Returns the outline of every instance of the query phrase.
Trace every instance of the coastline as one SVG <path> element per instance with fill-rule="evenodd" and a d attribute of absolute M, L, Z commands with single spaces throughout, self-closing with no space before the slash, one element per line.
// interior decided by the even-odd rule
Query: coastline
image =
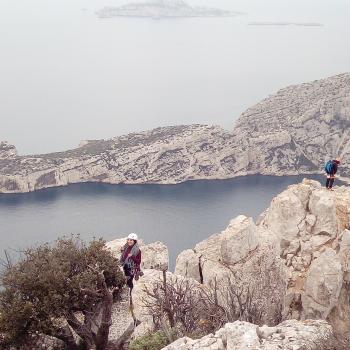
<path fill-rule="evenodd" d="M 0 193 L 18 193 L 35 191 L 40 189 L 85 182 L 99 182 L 113 184 L 175 184 L 187 181 L 227 179 L 255 174 L 278 176 L 309 174 L 323 174 L 323 166 L 327 160 L 338 155 L 333 154 L 335 149 L 343 159 L 341 170 L 345 174 L 350 172 L 350 144 L 342 131 L 350 126 L 350 106 L 348 102 L 350 95 L 350 72 L 339 75 L 299 85 L 290 86 L 280 90 L 244 112 L 237 121 L 232 131 L 228 131 L 218 126 L 194 124 L 162 127 L 147 131 L 129 134 L 105 140 L 91 140 L 82 142 L 80 147 L 63 152 L 24 156 L 18 156 L 15 146 L 0 141 Z"/>

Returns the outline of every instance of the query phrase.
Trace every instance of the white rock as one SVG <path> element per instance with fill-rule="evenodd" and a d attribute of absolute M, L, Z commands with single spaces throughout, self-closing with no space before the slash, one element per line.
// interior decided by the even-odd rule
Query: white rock
<path fill-rule="evenodd" d="M 185 277 L 188 277 L 193 278 L 199 282 L 201 282 L 201 278 L 199 266 L 200 262 L 199 257 L 199 255 L 195 253 L 192 249 L 189 249 L 184 251 L 179 254 L 176 260 L 175 274 L 181 275 Z"/>
<path fill-rule="evenodd" d="M 334 250 L 327 248 L 319 257 L 312 262 L 308 276 L 305 285 L 305 294 L 302 295 L 303 313 L 303 318 L 319 318 L 326 319 L 333 307 L 337 304 L 343 281 L 343 273 L 341 264 L 339 258 Z"/>
<path fill-rule="evenodd" d="M 209 335 L 197 340 L 190 340 L 187 338 L 183 338 L 162 349 L 164 350 L 246 350 L 294 350 L 298 349 L 303 350 L 315 350 L 346 349 L 340 347 L 338 342 L 333 333 L 332 327 L 325 321 L 315 320 L 298 321 L 294 320 L 290 320 L 282 323 L 275 328 L 261 327 L 245 322 L 238 321 L 228 324 L 213 335 Z M 264 335 L 260 341 L 258 334 Z"/>
<path fill-rule="evenodd" d="M 322 189 L 313 191 L 310 197 L 309 207 L 312 214 L 317 218 L 314 226 L 312 232 L 315 235 L 320 234 L 326 234 L 333 238 L 339 233 L 339 230 L 335 204 L 334 197 L 330 192 L 329 192 Z"/>
<path fill-rule="evenodd" d="M 227 228 L 223 233 L 221 239 L 221 249 L 220 249 L 222 260 L 225 264 L 233 265 L 247 257 L 247 255 L 255 249 L 256 249 L 259 243 L 259 239 L 256 226 L 251 218 L 248 218 L 244 216 L 240 216 L 233 220 Z"/>
<path fill-rule="evenodd" d="M 305 211 L 304 206 L 299 197 L 289 190 L 283 192 L 274 198 L 264 221 L 264 225 L 281 239 L 282 245 L 283 248 L 282 238 L 285 243 L 285 247 L 289 246 L 290 242 L 297 240 L 300 230 L 298 226 L 305 218 Z"/>

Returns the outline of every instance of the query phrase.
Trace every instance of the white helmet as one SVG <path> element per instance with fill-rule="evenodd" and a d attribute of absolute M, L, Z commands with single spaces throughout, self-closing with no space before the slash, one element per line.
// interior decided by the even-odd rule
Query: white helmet
<path fill-rule="evenodd" d="M 130 233 L 127 238 L 128 239 L 130 239 L 136 241 L 138 240 L 138 237 L 136 233 Z"/>

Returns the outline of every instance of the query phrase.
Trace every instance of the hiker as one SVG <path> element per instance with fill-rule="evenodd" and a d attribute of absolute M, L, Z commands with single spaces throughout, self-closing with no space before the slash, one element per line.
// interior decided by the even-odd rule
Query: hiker
<path fill-rule="evenodd" d="M 129 233 L 126 244 L 122 247 L 121 252 L 121 256 L 120 260 L 127 280 L 127 284 L 130 289 L 130 294 L 133 288 L 133 279 L 137 280 L 142 274 L 140 269 L 141 261 L 141 250 L 140 250 L 137 242 L 138 238 L 137 234 L 133 233 Z"/>
<path fill-rule="evenodd" d="M 335 178 L 335 174 L 337 173 L 338 167 L 340 164 L 340 158 L 336 158 L 335 160 L 330 160 L 326 163 L 325 168 L 326 173 L 327 175 L 326 188 L 333 191 L 333 189 L 332 189 Z"/>

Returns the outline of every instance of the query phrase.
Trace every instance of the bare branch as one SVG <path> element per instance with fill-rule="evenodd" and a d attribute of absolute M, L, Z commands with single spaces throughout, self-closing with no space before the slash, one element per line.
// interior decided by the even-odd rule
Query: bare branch
<path fill-rule="evenodd" d="M 93 296 L 91 297 L 102 298 L 103 296 L 103 294 L 101 292 L 95 291 L 89 289 L 81 288 L 81 292 L 86 295 Z"/>

